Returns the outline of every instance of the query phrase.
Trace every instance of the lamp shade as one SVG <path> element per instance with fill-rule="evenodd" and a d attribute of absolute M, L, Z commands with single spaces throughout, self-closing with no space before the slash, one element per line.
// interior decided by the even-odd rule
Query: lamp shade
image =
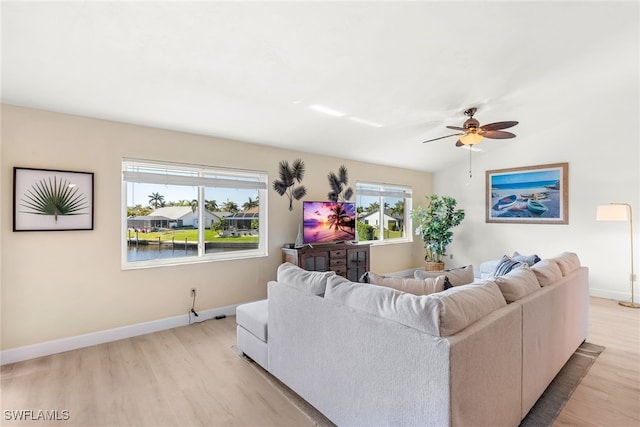
<path fill-rule="evenodd" d="M 610 204 L 608 205 L 603 205 L 597 206 L 596 219 L 598 221 L 629 221 L 628 209 L 626 204 Z"/>
<path fill-rule="evenodd" d="M 483 136 L 477 133 L 471 132 L 461 137 L 460 140 L 464 145 L 474 145 L 480 142 L 483 138 Z"/>

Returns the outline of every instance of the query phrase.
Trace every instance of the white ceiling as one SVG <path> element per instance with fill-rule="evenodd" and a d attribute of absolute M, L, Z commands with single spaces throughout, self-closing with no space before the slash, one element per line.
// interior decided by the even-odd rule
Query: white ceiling
<path fill-rule="evenodd" d="M 2 102 L 11 104 L 220 137 L 432 172 L 467 159 L 464 151 L 454 147 L 455 137 L 425 144 L 420 142 L 452 133 L 445 126 L 463 124 L 463 109 L 476 105 L 479 123 L 518 119 L 521 123 L 510 130 L 519 136 L 507 141 L 488 140 L 477 146 L 487 151 L 533 137 L 540 127 L 528 124 L 535 112 L 553 105 L 561 95 L 567 79 L 583 79 L 585 89 L 594 85 L 634 83 L 637 88 L 637 68 L 627 73 L 615 64 L 638 40 L 638 2 L 611 3 L 599 2 L 231 2 L 2 2 Z M 345 117 L 334 117 L 306 108 L 314 103 L 345 112 Z M 568 111 L 553 116 L 565 122 L 583 111 Z M 382 124 L 378 128 L 354 121 L 352 117 Z"/>

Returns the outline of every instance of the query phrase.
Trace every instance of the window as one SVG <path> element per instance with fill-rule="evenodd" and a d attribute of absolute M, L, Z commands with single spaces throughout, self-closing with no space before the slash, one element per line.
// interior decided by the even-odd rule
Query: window
<path fill-rule="evenodd" d="M 359 241 L 384 241 L 389 242 L 412 241 L 412 234 L 406 232 L 411 230 L 411 221 L 410 217 L 412 188 L 398 185 L 356 182 L 356 208 L 358 216 L 357 228 Z"/>
<path fill-rule="evenodd" d="M 215 167 L 158 162 L 132 159 L 123 159 L 123 228 L 122 261 L 123 268 L 135 268 L 198 262 L 210 260 L 231 259 L 265 256 L 267 252 L 267 172 L 227 169 Z"/>

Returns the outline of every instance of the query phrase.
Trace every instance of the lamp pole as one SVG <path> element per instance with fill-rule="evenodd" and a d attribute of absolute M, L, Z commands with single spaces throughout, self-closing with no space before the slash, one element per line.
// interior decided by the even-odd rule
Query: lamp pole
<path fill-rule="evenodd" d="M 612 205 L 620 205 L 625 206 L 628 210 L 629 221 L 630 231 L 630 243 L 631 265 L 631 274 L 630 278 L 631 288 L 631 302 L 621 301 L 620 300 L 619 304 L 626 307 L 635 308 L 640 308 L 640 304 L 634 303 L 634 287 L 635 275 L 634 270 L 633 231 L 633 213 L 631 205 L 627 203 L 609 203 Z"/>

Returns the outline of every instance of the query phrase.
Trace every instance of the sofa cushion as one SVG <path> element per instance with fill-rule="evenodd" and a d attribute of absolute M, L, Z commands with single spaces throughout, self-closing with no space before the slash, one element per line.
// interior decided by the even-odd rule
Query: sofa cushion
<path fill-rule="evenodd" d="M 325 298 L 339 302 L 353 308 L 403 324 L 434 336 L 444 337 L 455 334 L 491 312 L 507 304 L 496 283 L 489 281 L 482 283 L 457 286 L 442 292 L 419 296 L 389 288 L 351 282 L 339 276 L 329 277 L 326 290 Z"/>
<path fill-rule="evenodd" d="M 445 290 L 445 280 L 446 276 L 442 275 L 431 278 L 422 279 L 395 277 L 389 277 L 378 275 L 370 271 L 367 276 L 370 284 L 383 286 L 391 288 L 416 295 L 426 295 Z"/>
<path fill-rule="evenodd" d="M 526 296 L 541 288 L 536 276 L 534 272 L 528 266 L 524 265 L 513 269 L 505 275 L 494 278 L 507 303 L 510 303 Z"/>
<path fill-rule="evenodd" d="M 291 263 L 286 262 L 280 265 L 277 270 L 277 281 L 280 282 L 286 283 L 300 290 L 310 292 L 316 295 L 322 295 L 324 294 L 328 278 L 336 275 L 335 271 L 318 272 L 305 270 Z"/>
<path fill-rule="evenodd" d="M 542 260 L 530 267 L 536 276 L 541 287 L 547 286 L 556 282 L 562 277 L 562 273 L 557 263 L 552 259 L 547 258 Z"/>
<path fill-rule="evenodd" d="M 264 342 L 268 342 L 268 299 L 258 301 L 239 305 L 236 309 L 236 323 L 255 336 Z"/>
<path fill-rule="evenodd" d="M 504 275 L 508 273 L 513 269 L 518 266 L 522 265 L 522 263 L 513 259 L 507 255 L 504 255 L 500 260 L 496 266 L 496 268 L 491 276 L 495 277 Z"/>
<path fill-rule="evenodd" d="M 528 265 L 531 266 L 540 261 L 541 259 L 537 254 L 529 255 L 522 255 L 516 251 L 515 251 L 512 256 L 514 260 Z"/>
<path fill-rule="evenodd" d="M 474 283 L 455 287 L 440 293 L 431 295 L 434 299 L 438 300 L 439 336 L 445 337 L 456 333 L 464 329 L 478 320 L 492 312 L 506 305 L 506 301 L 495 282 L 487 280 L 487 281 Z"/>
<path fill-rule="evenodd" d="M 566 251 L 552 258 L 558 265 L 563 276 L 566 276 L 581 266 L 580 261 L 576 253 Z"/>
<path fill-rule="evenodd" d="M 452 269 L 445 270 L 444 272 L 440 271 L 415 270 L 414 275 L 415 279 L 423 279 L 437 277 L 445 274 L 452 286 L 458 286 L 471 283 L 474 281 L 473 265 L 468 265 L 468 266 Z"/>

